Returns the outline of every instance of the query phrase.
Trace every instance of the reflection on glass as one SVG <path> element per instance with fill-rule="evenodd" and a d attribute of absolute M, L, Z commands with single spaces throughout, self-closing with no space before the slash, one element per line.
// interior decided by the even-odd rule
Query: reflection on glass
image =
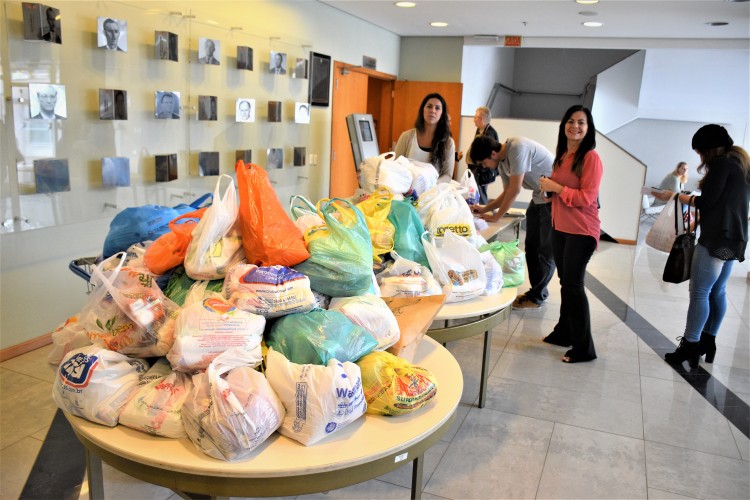
<path fill-rule="evenodd" d="M 105 187 L 125 187 L 130 186 L 130 163 L 129 158 L 123 157 L 106 157 L 102 159 L 102 185 Z"/>
<path fill-rule="evenodd" d="M 236 150 L 235 162 L 236 161 L 242 160 L 245 164 L 252 163 L 252 150 L 247 149 L 249 150 Z"/>
<path fill-rule="evenodd" d="M 215 176 L 219 175 L 219 152 L 199 152 L 199 176 Z"/>
<path fill-rule="evenodd" d="M 294 147 L 294 161 L 293 165 L 296 167 L 305 166 L 306 162 L 306 147 Z"/>
<path fill-rule="evenodd" d="M 177 165 L 177 154 L 171 154 L 167 155 L 157 155 L 155 158 L 155 178 L 156 182 L 167 182 L 175 180 L 178 178 Z"/>
<path fill-rule="evenodd" d="M 44 159 L 34 161 L 34 174 L 36 190 L 37 193 L 48 193 L 70 191 L 70 179 L 68 163 L 68 159 Z"/>
<path fill-rule="evenodd" d="M 283 166 L 283 149 L 279 148 L 269 148 L 267 151 L 267 169 L 281 169 Z"/>

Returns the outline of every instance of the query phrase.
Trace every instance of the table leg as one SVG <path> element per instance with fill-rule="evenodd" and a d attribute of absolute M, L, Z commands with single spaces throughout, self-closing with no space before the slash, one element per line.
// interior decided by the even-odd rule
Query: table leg
<path fill-rule="evenodd" d="M 485 404 L 486 389 L 491 345 L 491 331 L 485 331 L 484 336 L 484 342 L 482 364 L 481 372 L 480 389 L 478 407 L 483 408 Z"/>
<path fill-rule="evenodd" d="M 423 466 L 424 456 L 423 454 L 416 457 L 413 461 L 412 481 L 411 498 L 413 500 L 420 500 L 421 498 L 423 477 Z"/>
<path fill-rule="evenodd" d="M 104 498 L 103 478 L 102 467 L 102 461 L 97 456 L 93 454 L 87 449 L 85 453 L 89 493 L 89 498 L 92 500 L 103 500 Z"/>

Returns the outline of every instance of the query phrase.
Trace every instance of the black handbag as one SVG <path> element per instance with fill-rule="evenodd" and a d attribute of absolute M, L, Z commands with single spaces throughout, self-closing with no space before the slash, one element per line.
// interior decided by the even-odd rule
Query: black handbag
<path fill-rule="evenodd" d="M 691 274 L 691 263 L 696 243 L 696 231 L 691 229 L 689 221 L 683 215 L 678 202 L 679 196 L 675 196 L 675 232 L 678 232 L 679 219 L 681 218 L 685 233 L 677 235 L 669 254 L 663 274 L 663 281 L 671 283 L 681 283 L 689 279 Z M 698 210 L 696 209 L 696 217 L 694 229 L 698 227 Z"/>

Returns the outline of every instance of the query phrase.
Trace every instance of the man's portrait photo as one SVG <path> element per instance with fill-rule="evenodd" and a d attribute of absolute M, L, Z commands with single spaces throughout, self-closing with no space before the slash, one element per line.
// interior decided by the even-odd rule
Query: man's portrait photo
<path fill-rule="evenodd" d="M 236 122 L 243 122 L 247 123 L 251 122 L 255 122 L 255 99 L 239 98 L 236 102 Z"/>
<path fill-rule="evenodd" d="M 102 185 L 105 187 L 126 187 L 130 186 L 130 171 L 129 158 L 125 157 L 104 157 L 102 160 Z"/>
<path fill-rule="evenodd" d="M 29 3 L 23 2 L 24 39 L 50 42 L 61 44 L 61 32 L 60 13 L 59 9 L 36 3 Z"/>
<path fill-rule="evenodd" d="M 156 108 L 155 117 L 158 119 L 180 119 L 180 92 L 164 91 L 156 91 Z"/>
<path fill-rule="evenodd" d="M 127 120 L 128 116 L 127 111 L 127 91 L 114 89 L 114 101 L 115 109 L 114 120 Z"/>
<path fill-rule="evenodd" d="M 219 176 L 219 152 L 199 152 L 199 176 Z"/>
<path fill-rule="evenodd" d="M 304 102 L 295 102 L 295 123 L 310 124 L 310 107 L 308 103 Z"/>
<path fill-rule="evenodd" d="M 219 65 L 220 63 L 219 59 L 220 55 L 220 41 L 207 38 L 199 38 L 198 57 L 199 55 L 198 63 L 204 64 Z"/>
<path fill-rule="evenodd" d="M 268 101 L 268 122 L 281 122 L 282 120 L 281 116 L 282 106 L 282 101 Z"/>
<path fill-rule="evenodd" d="M 217 96 L 207 96 L 199 95 L 199 112 L 198 119 L 202 120 L 217 121 Z"/>
<path fill-rule="evenodd" d="M 33 164 L 36 189 L 36 193 L 49 193 L 70 191 L 70 179 L 68 161 L 67 159 L 44 159 L 40 160 L 34 160 Z"/>
<path fill-rule="evenodd" d="M 175 180 L 178 178 L 177 162 L 177 154 L 170 154 L 168 155 L 156 155 L 155 160 L 155 178 L 156 182 L 167 182 Z"/>
<path fill-rule="evenodd" d="M 127 92 L 122 90 L 108 89 L 99 89 L 99 116 L 101 120 L 127 120 L 127 107 L 126 102 L 127 96 Z"/>
<path fill-rule="evenodd" d="M 98 47 L 106 50 L 127 52 L 127 21 L 115 19 L 107 17 L 97 17 L 98 33 Z"/>
<path fill-rule="evenodd" d="M 236 150 L 235 158 L 235 162 L 239 160 L 242 160 L 245 164 L 252 163 L 252 150 L 247 149 L 249 150 Z"/>
<path fill-rule="evenodd" d="M 308 78 L 308 60 L 303 58 L 297 58 L 293 71 L 292 76 L 293 78 L 306 79 Z"/>
<path fill-rule="evenodd" d="M 269 148 L 267 151 L 267 169 L 281 169 L 283 166 L 283 149 L 279 148 Z"/>
<path fill-rule="evenodd" d="M 249 47 L 243 46 L 237 46 L 237 69 L 253 70 L 253 49 Z"/>
<path fill-rule="evenodd" d="M 271 52 L 270 55 L 269 72 L 272 74 L 276 74 L 285 75 L 287 71 L 286 72 L 287 58 L 287 54 L 282 52 Z"/>
<path fill-rule="evenodd" d="M 294 147 L 294 151 L 293 166 L 298 167 L 305 166 L 306 162 L 306 147 Z"/>
<path fill-rule="evenodd" d="M 46 120 L 67 119 L 67 113 L 65 95 L 65 88 L 63 85 L 43 84 L 29 84 L 30 112 L 31 119 L 42 119 Z"/>

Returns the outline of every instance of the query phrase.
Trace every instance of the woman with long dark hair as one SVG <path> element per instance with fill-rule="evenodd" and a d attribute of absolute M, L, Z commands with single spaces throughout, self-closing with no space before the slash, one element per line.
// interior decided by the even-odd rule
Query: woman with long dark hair
<path fill-rule="evenodd" d="M 698 183 L 701 195 L 678 194 L 680 202 L 697 208 L 699 212 L 699 222 L 700 233 L 691 264 L 691 274 L 689 286 L 690 299 L 685 330 L 675 351 L 665 355 L 665 360 L 671 364 L 681 364 L 687 360 L 692 368 L 697 367 L 701 355 L 706 354 L 706 362 L 713 362 L 716 349 L 715 339 L 726 311 L 726 286 L 735 260 L 743 261 L 748 239 L 748 204 L 750 200 L 750 157 L 744 149 L 735 145 L 724 127 L 711 123 L 700 128 L 692 138 L 692 148 L 700 155 L 701 164 L 697 171 L 705 176 Z M 675 193 L 670 190 L 654 195 L 665 201 L 672 199 Z"/>
<path fill-rule="evenodd" d="M 590 361 L 597 358 L 591 331 L 589 304 L 584 287 L 586 267 L 598 244 L 600 233 L 600 221 L 598 213 L 598 198 L 603 169 L 601 160 L 595 149 L 595 126 L 590 110 L 582 105 L 574 105 L 566 111 L 560 123 L 556 151 L 551 178 L 540 178 L 540 187 L 545 196 L 552 197 L 552 242 L 554 259 L 561 285 L 561 308 L 558 323 L 544 341 L 552 344 L 572 347 L 561 360 L 567 363 Z"/>
<path fill-rule="evenodd" d="M 438 182 L 450 182 L 453 177 L 455 158 L 455 144 L 451 135 L 448 119 L 448 111 L 445 99 L 439 93 L 432 93 L 425 96 L 420 106 L 414 128 L 403 132 L 398 140 L 394 153 L 398 156 L 403 156 L 414 160 L 432 164 L 438 172 L 439 176 Z"/>

